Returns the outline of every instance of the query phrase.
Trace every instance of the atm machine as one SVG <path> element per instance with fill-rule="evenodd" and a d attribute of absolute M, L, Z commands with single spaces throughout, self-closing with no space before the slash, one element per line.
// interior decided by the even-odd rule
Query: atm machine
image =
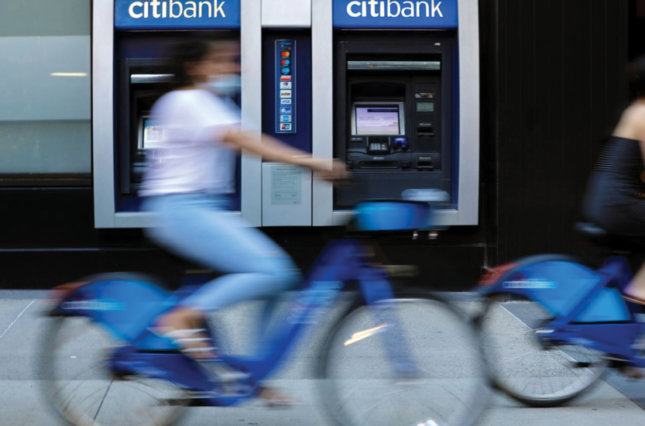
<path fill-rule="evenodd" d="M 342 224 L 356 202 L 363 200 L 386 199 L 406 199 L 431 200 L 440 207 L 439 222 L 446 225 L 478 225 L 479 174 L 479 49 L 477 0 L 368 0 L 362 1 L 334 0 L 328 3 L 315 2 L 312 32 L 313 51 L 330 53 L 314 64 L 314 105 L 320 109 L 314 112 L 314 154 L 333 156 L 344 160 L 354 177 L 352 186 L 333 189 L 314 183 L 314 201 L 319 208 L 314 213 L 314 225 Z M 334 63 L 331 74 L 327 71 L 328 63 Z M 333 139 L 332 148 L 326 144 Z"/>
<path fill-rule="evenodd" d="M 452 146 L 455 115 L 452 107 L 456 92 L 452 83 L 454 39 L 441 34 L 389 33 L 379 44 L 373 41 L 382 37 L 382 33 L 363 32 L 356 34 L 339 34 L 335 42 L 335 99 L 334 120 L 335 124 L 334 147 L 337 156 L 344 158 L 354 177 L 354 186 L 335 191 L 335 208 L 347 208 L 364 199 L 399 199 L 410 189 L 433 188 L 444 195 L 442 205 L 449 206 L 451 202 L 452 184 Z"/>

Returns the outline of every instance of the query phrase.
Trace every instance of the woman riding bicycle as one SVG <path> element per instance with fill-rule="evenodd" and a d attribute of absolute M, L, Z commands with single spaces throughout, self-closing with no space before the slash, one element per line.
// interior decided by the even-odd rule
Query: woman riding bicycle
<path fill-rule="evenodd" d="M 641 56 L 630 65 L 629 72 L 631 103 L 623 112 L 619 121 L 611 136 L 606 143 L 595 167 L 584 200 L 583 210 L 586 217 L 612 234 L 633 239 L 645 239 L 645 176 L 643 172 L 645 161 L 645 56 Z M 633 302 L 645 304 L 645 262 L 634 276 L 633 282 L 625 289 L 624 297 Z"/>
<path fill-rule="evenodd" d="M 149 237 L 174 253 L 225 274 L 205 284 L 182 302 L 179 307 L 162 316 L 156 325 L 156 331 L 172 338 L 190 356 L 197 360 L 211 359 L 217 354 L 203 331 L 205 312 L 219 309 L 241 301 L 257 298 L 269 299 L 261 323 L 265 323 L 277 296 L 297 283 L 300 275 L 289 256 L 274 242 L 240 218 L 227 212 L 230 194 L 235 190 L 235 152 L 242 150 L 268 160 L 306 167 L 317 173 L 320 178 L 328 180 L 347 178 L 345 165 L 337 160 L 320 159 L 286 145 L 271 137 L 241 130 L 239 110 L 226 96 L 239 85 L 239 46 L 238 42 L 193 40 L 179 45 L 173 58 L 175 88 L 161 97 L 152 108 L 152 118 L 163 130 L 163 143 L 151 153 L 141 195 L 145 197 L 143 208 L 156 214 L 157 224 L 146 231 Z"/>

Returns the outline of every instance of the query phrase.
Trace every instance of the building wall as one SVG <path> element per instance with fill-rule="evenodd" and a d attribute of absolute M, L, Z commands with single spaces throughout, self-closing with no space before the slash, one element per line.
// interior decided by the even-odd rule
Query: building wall
<path fill-rule="evenodd" d="M 484 102 L 487 135 L 481 143 L 494 145 L 494 152 L 489 159 L 496 169 L 497 183 L 497 191 L 494 210 L 497 218 L 496 255 L 498 263 L 529 254 L 556 252 L 587 255 L 590 249 L 587 244 L 579 242 L 573 230 L 573 224 L 580 219 L 580 202 L 591 168 L 603 139 L 609 135 L 626 101 L 627 92 L 625 73 L 628 56 L 628 1 L 602 0 L 590 2 L 585 0 L 558 1 L 530 0 L 486 0 L 482 5 L 488 41 L 487 51 L 490 62 L 484 67 L 489 73 L 484 83 L 490 87 L 490 98 Z"/>

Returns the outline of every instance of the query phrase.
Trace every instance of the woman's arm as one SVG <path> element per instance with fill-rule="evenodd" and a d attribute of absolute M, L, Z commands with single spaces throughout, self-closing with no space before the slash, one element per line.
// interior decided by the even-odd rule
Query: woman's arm
<path fill-rule="evenodd" d="M 308 168 L 316 172 L 321 173 L 323 178 L 328 179 L 340 179 L 348 177 L 345 165 L 337 160 L 317 158 L 308 153 L 287 145 L 277 139 L 265 134 L 259 136 L 254 132 L 230 130 L 221 137 L 223 142 L 239 150 L 244 150 L 250 153 L 261 157 L 265 160 L 279 162 Z"/>
<path fill-rule="evenodd" d="M 635 140 L 639 142 L 642 159 L 645 167 L 645 102 L 641 101 L 636 101 L 627 108 L 623 113 L 612 135 L 615 136 Z"/>

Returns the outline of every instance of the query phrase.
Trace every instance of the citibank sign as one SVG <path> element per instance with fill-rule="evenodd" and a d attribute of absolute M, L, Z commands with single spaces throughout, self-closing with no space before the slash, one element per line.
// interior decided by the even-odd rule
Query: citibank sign
<path fill-rule="evenodd" d="M 344 28 L 456 28 L 458 23 L 457 0 L 333 0 L 333 22 L 335 27 Z"/>
<path fill-rule="evenodd" d="M 115 27 L 119 29 L 183 29 L 216 28 L 240 28 L 240 0 L 115 0 Z"/>

